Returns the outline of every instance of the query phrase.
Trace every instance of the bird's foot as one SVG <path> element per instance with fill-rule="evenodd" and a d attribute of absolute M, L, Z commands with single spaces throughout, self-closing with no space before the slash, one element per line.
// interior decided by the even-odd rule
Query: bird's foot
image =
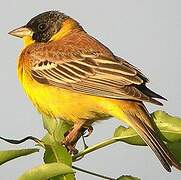
<path fill-rule="evenodd" d="M 62 143 L 67 149 L 70 153 L 71 154 L 77 154 L 78 152 L 78 151 L 75 147 L 77 142 L 81 136 L 86 137 L 90 136 L 90 135 L 93 131 L 93 127 L 91 126 L 87 128 L 85 128 L 83 127 L 83 123 L 76 123 L 78 124 L 74 124 L 74 126 L 64 134 L 64 138 L 65 137 L 63 141 L 62 142 Z M 83 137 L 84 147 L 86 149 L 88 147 L 85 142 L 84 138 Z M 89 132 L 85 135 L 83 135 L 85 131 L 86 130 Z"/>
<path fill-rule="evenodd" d="M 83 127 L 82 128 L 83 123 L 81 121 L 80 123 L 74 124 L 74 126 L 68 131 L 64 134 L 64 138 L 65 137 L 63 141 L 62 142 L 62 143 L 67 149 L 70 153 L 71 154 L 77 154 L 78 152 L 78 151 L 75 147 L 77 142 L 81 136 L 82 135 L 82 131 Z"/>
<path fill-rule="evenodd" d="M 67 148 L 68 152 L 72 155 L 73 154 L 74 155 L 78 153 L 78 151 L 75 147 L 75 145 L 67 144 L 64 142 L 61 143 Z"/>
<path fill-rule="evenodd" d="M 85 138 L 90 136 L 91 135 L 93 131 L 93 127 L 91 126 L 89 126 L 86 130 L 89 132 L 83 135 Z"/>
<path fill-rule="evenodd" d="M 78 153 L 78 151 L 75 147 L 77 142 L 79 138 L 78 136 L 74 136 L 76 135 L 71 132 L 73 131 L 68 130 L 70 131 L 65 133 L 65 137 L 63 141 L 60 143 L 65 146 L 70 154 L 74 154 L 74 155 Z"/>

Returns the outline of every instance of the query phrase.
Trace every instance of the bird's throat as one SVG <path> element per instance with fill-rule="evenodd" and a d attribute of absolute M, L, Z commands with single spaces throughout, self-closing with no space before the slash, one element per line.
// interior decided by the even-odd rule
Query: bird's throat
<path fill-rule="evenodd" d="M 31 36 L 25 36 L 24 38 L 23 36 L 24 47 L 26 47 L 31 44 L 35 43 L 35 42 L 32 38 Z"/>

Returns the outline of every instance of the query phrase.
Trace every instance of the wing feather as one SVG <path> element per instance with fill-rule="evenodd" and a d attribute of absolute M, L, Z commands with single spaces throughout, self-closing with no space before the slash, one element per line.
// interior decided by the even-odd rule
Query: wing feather
<path fill-rule="evenodd" d="M 34 79 L 41 83 L 45 83 L 50 85 L 71 90 L 78 92 L 96 96 L 100 96 L 109 98 L 124 99 L 136 100 L 141 101 L 149 101 L 158 104 L 162 104 L 157 101 L 153 99 L 139 89 L 139 86 L 143 86 L 148 80 L 138 69 L 121 58 L 117 57 L 113 58 L 109 58 L 100 56 L 88 55 L 84 54 L 77 57 L 79 58 L 71 56 L 72 59 L 61 61 L 56 61 L 46 60 L 46 63 L 40 61 L 39 63 L 32 67 L 32 75 Z"/>

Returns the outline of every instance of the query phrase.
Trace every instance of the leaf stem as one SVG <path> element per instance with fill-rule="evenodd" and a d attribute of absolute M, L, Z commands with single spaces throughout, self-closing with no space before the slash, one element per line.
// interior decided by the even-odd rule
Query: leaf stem
<path fill-rule="evenodd" d="M 24 138 L 19 140 L 12 139 L 8 139 L 3 137 L 0 137 L 0 139 L 9 143 L 14 144 L 20 144 L 28 140 L 31 140 L 41 145 L 42 147 L 43 145 L 42 141 L 35 137 L 31 136 L 28 136 Z"/>
<path fill-rule="evenodd" d="M 72 166 L 72 168 L 85 173 L 95 176 L 105 179 L 110 180 L 115 180 L 117 179 L 113 178 L 106 176 L 102 175 L 89 171 L 83 169 L 75 166 Z"/>
<path fill-rule="evenodd" d="M 87 149 L 84 150 L 80 152 L 72 157 L 73 161 L 75 161 L 80 160 L 77 158 L 82 157 L 87 154 L 91 152 L 95 151 L 99 149 L 112 144 L 117 142 L 119 141 L 115 138 L 110 138 L 112 139 L 109 139 L 99 143 L 87 148 Z"/>

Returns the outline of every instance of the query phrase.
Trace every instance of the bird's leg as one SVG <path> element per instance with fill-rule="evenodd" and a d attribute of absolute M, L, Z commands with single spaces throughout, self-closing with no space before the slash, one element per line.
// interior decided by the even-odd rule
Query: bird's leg
<path fill-rule="evenodd" d="M 81 136 L 82 135 L 82 131 L 84 131 L 83 124 L 84 126 L 84 122 L 82 120 L 81 122 L 75 123 L 73 127 L 69 131 L 65 133 L 65 137 L 63 141 L 62 142 L 63 146 L 64 144 L 68 150 L 71 154 L 75 154 L 79 152 L 78 151 L 75 147 L 77 142 Z"/>
<path fill-rule="evenodd" d="M 87 149 L 88 147 L 88 145 L 86 143 L 85 138 L 90 136 L 91 135 L 93 131 L 93 127 L 92 126 L 88 126 L 90 127 L 84 129 L 82 132 L 82 138 L 84 146 L 84 149 Z M 85 134 L 85 133 L 87 129 L 88 133 Z"/>
<path fill-rule="evenodd" d="M 88 145 L 86 144 L 84 135 L 82 135 L 83 144 L 84 146 L 84 150 L 88 148 Z"/>

